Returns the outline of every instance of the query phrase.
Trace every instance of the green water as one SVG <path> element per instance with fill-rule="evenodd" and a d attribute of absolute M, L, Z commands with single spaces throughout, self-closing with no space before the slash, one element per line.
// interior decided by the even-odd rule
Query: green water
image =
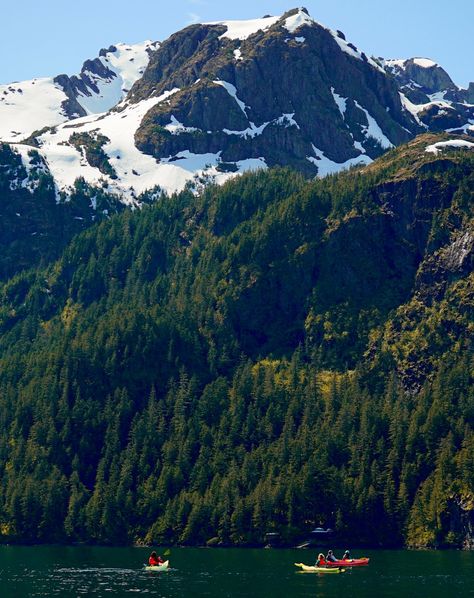
<path fill-rule="evenodd" d="M 170 558 L 171 570 L 165 573 L 150 573 L 141 569 L 150 552 L 146 549 L 129 548 L 51 547 L 22 547 L 0 546 L 0 598 L 93 596 L 94 597 L 146 595 L 166 598 L 203 597 L 221 598 L 237 597 L 390 598 L 451 598 L 474 596 L 474 553 L 452 552 L 365 551 L 357 551 L 357 556 L 371 556 L 371 565 L 338 575 L 297 574 L 293 562 L 313 563 L 315 551 L 299 550 L 199 549 L 172 549 Z"/>

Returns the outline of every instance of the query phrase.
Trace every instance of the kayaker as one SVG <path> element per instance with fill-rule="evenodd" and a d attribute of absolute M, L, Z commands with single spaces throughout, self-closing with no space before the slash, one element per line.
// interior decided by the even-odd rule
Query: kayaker
<path fill-rule="evenodd" d="M 150 556 L 148 560 L 149 565 L 152 566 L 157 566 L 161 565 L 165 562 L 164 561 L 161 556 L 157 555 L 158 554 L 154 551 L 153 551 Z"/>
<path fill-rule="evenodd" d="M 326 566 L 327 563 L 325 558 L 324 555 L 325 554 L 320 553 L 319 554 L 316 561 L 315 566 L 317 566 L 321 567 Z"/>
<path fill-rule="evenodd" d="M 349 560 L 351 559 L 350 555 L 350 551 L 348 550 L 346 550 L 342 558 L 342 560 Z"/>
<path fill-rule="evenodd" d="M 333 562 L 337 561 L 336 557 L 334 555 L 332 550 L 329 550 L 327 555 L 326 557 L 326 561 Z"/>

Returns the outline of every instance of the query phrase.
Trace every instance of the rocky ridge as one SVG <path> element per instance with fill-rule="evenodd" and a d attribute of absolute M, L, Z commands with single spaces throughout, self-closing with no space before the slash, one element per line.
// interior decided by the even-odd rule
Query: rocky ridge
<path fill-rule="evenodd" d="M 4 85 L 0 85 L 0 141 L 17 142 L 28 137 L 35 131 L 84 116 L 108 111 L 124 98 L 136 80 L 143 74 L 151 54 L 160 44 L 147 41 L 136 45 L 118 44 L 101 50 L 98 57 L 85 61 L 79 74 L 71 76 L 62 74 L 55 77 L 41 78 Z"/>

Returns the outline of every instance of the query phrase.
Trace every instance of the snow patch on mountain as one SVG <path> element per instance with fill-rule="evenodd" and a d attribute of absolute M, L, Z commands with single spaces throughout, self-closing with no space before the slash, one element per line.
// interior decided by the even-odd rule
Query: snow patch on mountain
<path fill-rule="evenodd" d="M 253 138 L 262 134 L 264 130 L 270 123 L 266 122 L 261 125 L 257 127 L 253 122 L 249 122 L 250 126 L 247 129 L 239 131 L 235 130 L 231 130 L 224 128 L 223 132 L 228 135 L 234 135 L 239 136 L 245 138 Z"/>
<path fill-rule="evenodd" d="M 315 23 L 314 19 L 303 10 L 301 8 L 297 13 L 291 16 L 286 19 L 283 25 L 290 33 L 294 33 L 301 27 L 305 25 L 311 25 Z"/>
<path fill-rule="evenodd" d="M 220 36 L 220 39 L 225 38 L 233 40 L 244 40 L 261 30 L 264 31 L 268 29 L 280 20 L 280 16 L 274 17 L 269 16 L 260 19 L 248 20 L 222 21 L 203 23 L 207 25 L 224 25 L 228 30 Z"/>
<path fill-rule="evenodd" d="M 437 63 L 430 59 L 424 58 L 414 58 L 413 61 L 416 65 L 421 67 L 424 68 L 431 68 L 439 66 Z"/>
<path fill-rule="evenodd" d="M 470 142 L 466 140 L 461 140 L 457 139 L 455 140 L 451 140 L 439 142 L 433 144 L 426 147 L 425 152 L 428 153 L 439 154 L 442 150 L 446 149 L 461 150 L 474 150 L 474 142 Z"/>
<path fill-rule="evenodd" d="M 334 100 L 337 105 L 343 119 L 345 118 L 345 114 L 347 107 L 347 102 L 348 98 L 345 98 L 336 93 L 334 87 L 331 87 L 331 92 L 333 96 Z"/>
<path fill-rule="evenodd" d="M 195 127 L 188 127 L 176 119 L 174 115 L 171 115 L 170 123 L 164 126 L 165 129 L 169 131 L 174 135 L 178 135 L 182 133 L 191 132 L 195 132 L 199 130 Z"/>
<path fill-rule="evenodd" d="M 33 131 L 38 130 L 48 125 L 53 126 L 65 121 L 66 117 L 62 109 L 62 103 L 68 98 L 63 90 L 55 84 L 52 78 L 40 78 L 7 85 L 0 85 L 0 141 L 18 141 L 30 135 Z"/>
<path fill-rule="evenodd" d="M 368 63 L 373 67 L 379 71 L 385 74 L 385 71 L 380 64 L 360 51 L 351 43 L 342 38 L 338 32 L 330 29 L 328 29 L 334 39 L 342 51 L 350 56 L 359 60 L 364 61 Z"/>
<path fill-rule="evenodd" d="M 298 123 L 294 120 L 295 113 L 286 113 L 274 121 L 277 125 L 283 126 L 286 128 L 293 126 L 294 126 L 299 129 L 300 129 L 300 127 Z"/>
<path fill-rule="evenodd" d="M 98 93 L 91 88 L 87 88 L 87 93 L 79 93 L 77 100 L 88 114 L 96 114 L 107 111 L 123 99 L 133 85 L 142 75 L 149 61 L 149 52 L 157 48 L 157 44 L 148 40 L 142 43 L 134 45 L 129 45 L 121 43 L 111 47 L 110 51 L 98 58 L 104 67 L 111 73 L 110 77 L 104 78 L 88 70 L 82 71 L 93 85 L 98 88 Z"/>
<path fill-rule="evenodd" d="M 441 100 L 437 100 L 433 101 L 427 103 L 415 104 L 408 99 L 404 93 L 399 92 L 402 104 L 406 110 L 412 114 L 415 118 L 419 124 L 425 128 L 428 127 L 419 119 L 419 114 L 432 106 L 437 106 L 443 110 L 452 110 L 452 104 L 449 102 Z M 438 96 L 443 95 L 444 98 L 444 91 L 443 94 L 432 94 L 432 96 Z"/>
<path fill-rule="evenodd" d="M 364 165 L 369 164 L 373 161 L 368 156 L 362 155 L 350 159 L 342 163 L 338 163 L 331 160 L 319 149 L 313 144 L 312 145 L 313 150 L 316 157 L 312 156 L 307 156 L 307 160 L 316 165 L 318 169 L 318 179 L 328 175 L 337 173 L 357 165 Z"/>

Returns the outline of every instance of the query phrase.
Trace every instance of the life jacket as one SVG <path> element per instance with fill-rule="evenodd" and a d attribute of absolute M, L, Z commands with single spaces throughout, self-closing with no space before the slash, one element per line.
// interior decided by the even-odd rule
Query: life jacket
<path fill-rule="evenodd" d="M 163 562 L 159 556 L 158 559 L 153 558 L 155 557 L 150 556 L 149 559 L 149 565 L 152 566 L 157 566 L 161 564 Z"/>

